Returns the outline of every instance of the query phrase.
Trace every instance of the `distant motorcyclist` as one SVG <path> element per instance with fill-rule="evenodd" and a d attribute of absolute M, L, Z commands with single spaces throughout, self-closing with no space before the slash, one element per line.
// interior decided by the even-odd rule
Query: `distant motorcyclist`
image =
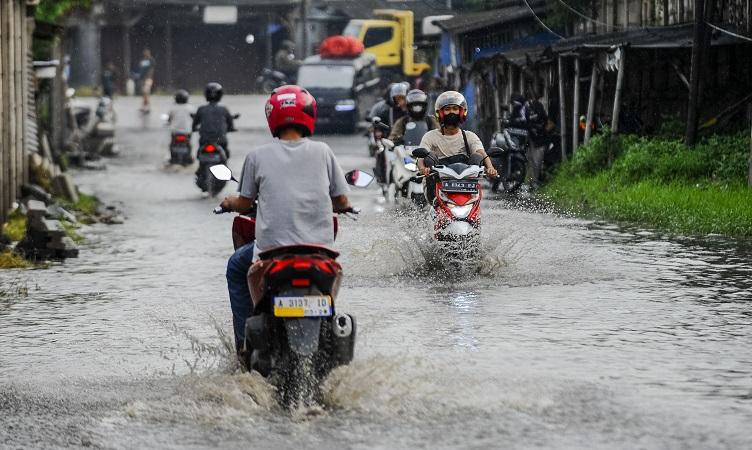
<path fill-rule="evenodd" d="M 174 96 L 175 102 L 168 114 L 168 122 L 170 126 L 170 130 L 172 134 L 185 134 L 190 135 L 192 132 L 192 117 L 195 113 L 195 108 L 188 103 L 189 99 L 189 93 L 183 89 L 179 89 Z"/>
<path fill-rule="evenodd" d="M 256 218 L 256 241 L 238 248 L 229 260 L 226 273 L 232 311 L 237 352 L 242 350 L 245 321 L 252 313 L 252 303 L 247 278 L 248 269 L 261 252 L 282 246 L 300 244 L 332 246 L 334 242 L 332 211 L 341 212 L 352 210 L 346 194 L 349 190 L 342 171 L 331 149 L 327 144 L 307 139 L 313 134 L 316 115 L 316 101 L 306 90 L 294 85 L 287 85 L 276 89 L 266 102 L 266 114 L 269 128 L 276 141 L 252 149 L 245 160 L 240 178 L 239 195 L 225 198 L 221 206 L 228 211 L 248 212 L 258 199 Z"/>
<path fill-rule="evenodd" d="M 428 131 L 439 128 L 439 124 L 435 117 L 427 114 L 428 96 L 422 90 L 414 89 L 408 92 L 406 96 L 406 101 L 407 115 L 398 119 L 393 125 L 388 139 L 398 145 L 402 143 L 402 139 L 406 130 L 406 123 L 413 122 L 425 121 L 426 126 Z"/>
<path fill-rule="evenodd" d="M 417 158 L 417 166 L 422 174 L 428 176 L 431 171 L 430 167 L 443 162 L 465 161 L 470 164 L 485 166 L 486 175 L 496 177 L 497 173 L 484 149 L 482 142 L 475 133 L 460 128 L 467 118 L 467 103 L 463 95 L 456 91 L 445 91 L 437 97 L 435 104 L 435 113 L 441 128 L 432 130 L 425 134 L 421 141 L 420 146 L 431 152 L 427 158 Z M 426 195 L 430 205 L 434 201 L 433 183 L 426 182 Z"/>
<path fill-rule="evenodd" d="M 302 63 L 301 61 L 295 58 L 294 49 L 295 51 L 295 44 L 289 40 L 283 40 L 279 49 L 276 53 L 274 59 L 275 69 L 285 74 L 288 80 L 295 80 L 296 78 L 298 69 Z"/>
<path fill-rule="evenodd" d="M 530 143 L 528 153 L 530 164 L 530 174 L 529 181 L 532 187 L 537 187 L 541 180 L 541 174 L 543 167 L 546 147 L 549 142 L 549 137 L 546 128 L 549 121 L 547 113 L 543 105 L 534 94 L 530 93 L 528 95 L 529 100 L 526 105 L 526 109 L 528 117 L 528 125 L 530 137 Z"/>
<path fill-rule="evenodd" d="M 199 107 L 194 116 L 191 130 L 199 132 L 199 145 L 202 146 L 211 143 L 220 145 L 225 151 L 228 158 L 230 153 L 228 148 L 227 133 L 235 130 L 233 116 L 225 106 L 218 104 L 223 96 L 223 89 L 220 83 L 215 82 L 211 82 L 206 85 L 205 92 L 205 97 L 208 103 Z"/>
<path fill-rule="evenodd" d="M 372 107 L 369 117 L 379 117 L 381 121 L 391 127 L 398 119 L 408 114 L 407 113 L 406 97 L 409 86 L 405 81 L 400 83 L 392 83 L 387 90 L 385 99 L 378 102 Z"/>

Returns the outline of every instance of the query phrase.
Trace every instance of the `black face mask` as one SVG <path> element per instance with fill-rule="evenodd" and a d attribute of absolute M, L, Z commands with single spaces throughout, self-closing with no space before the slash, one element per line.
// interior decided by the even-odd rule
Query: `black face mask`
<path fill-rule="evenodd" d="M 445 115 L 444 116 L 443 121 L 443 125 L 446 126 L 450 126 L 457 127 L 461 122 L 461 118 L 459 114 L 454 113 L 450 113 Z"/>

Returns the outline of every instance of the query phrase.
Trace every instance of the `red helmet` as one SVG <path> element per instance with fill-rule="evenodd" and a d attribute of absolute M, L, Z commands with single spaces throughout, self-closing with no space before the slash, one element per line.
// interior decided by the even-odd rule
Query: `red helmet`
<path fill-rule="evenodd" d="M 284 85 L 273 90 L 269 98 L 266 103 L 265 110 L 269 128 L 274 137 L 278 137 L 283 128 L 289 126 L 294 126 L 298 128 L 304 136 L 309 136 L 313 134 L 316 115 L 316 102 L 314 98 L 307 90 L 295 85 Z"/>

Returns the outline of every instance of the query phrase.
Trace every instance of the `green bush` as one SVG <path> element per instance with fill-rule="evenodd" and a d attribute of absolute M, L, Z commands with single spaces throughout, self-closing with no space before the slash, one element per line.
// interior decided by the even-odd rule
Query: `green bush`
<path fill-rule="evenodd" d="M 752 236 L 752 190 L 746 186 L 750 141 L 749 133 L 745 132 L 735 135 L 710 137 L 691 149 L 677 139 L 603 135 L 595 137 L 587 146 L 583 146 L 572 160 L 562 166 L 542 193 L 559 206 L 579 213 L 594 214 L 615 220 L 622 220 L 641 223 L 658 228 L 686 233 L 715 233 L 734 235 Z"/>

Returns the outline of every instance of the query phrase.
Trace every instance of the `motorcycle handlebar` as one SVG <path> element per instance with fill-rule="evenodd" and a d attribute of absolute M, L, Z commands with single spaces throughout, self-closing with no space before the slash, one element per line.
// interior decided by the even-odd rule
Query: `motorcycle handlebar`
<path fill-rule="evenodd" d="M 226 213 L 231 211 L 224 208 L 221 205 L 214 208 L 213 211 L 214 214 L 221 214 Z"/>

